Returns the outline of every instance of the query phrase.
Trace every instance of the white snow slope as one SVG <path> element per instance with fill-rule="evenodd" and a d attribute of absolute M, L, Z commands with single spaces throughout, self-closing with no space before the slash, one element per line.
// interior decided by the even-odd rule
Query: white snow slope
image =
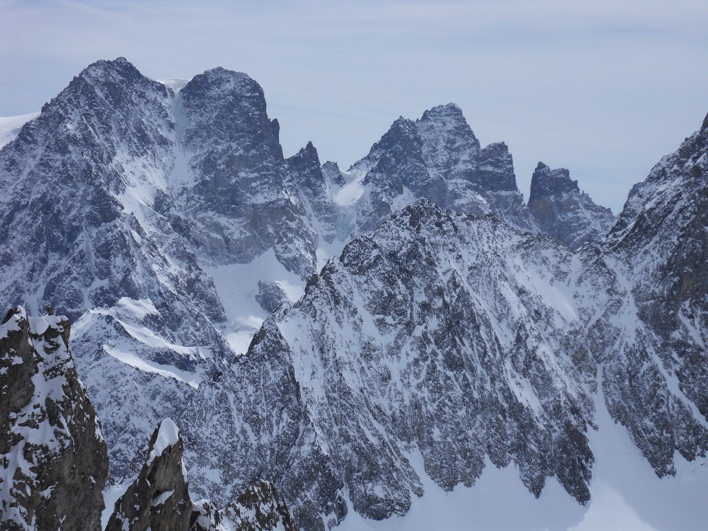
<path fill-rule="evenodd" d="M 471 489 L 460 485 L 451 492 L 445 492 L 426 475 L 418 455 L 412 460 L 419 475 L 424 481 L 425 496 L 414 499 L 411 509 L 405 516 L 379 521 L 364 518 L 352 511 L 337 529 L 343 531 L 425 531 L 436 530 L 459 531 L 484 530 L 551 531 L 702 531 L 708 521 L 708 504 L 705 497 L 708 492 L 708 459 L 702 458 L 689 463 L 676 452 L 675 462 L 677 470 L 676 477 L 659 479 L 632 441 L 626 429 L 611 419 L 602 398 L 599 393 L 595 400 L 598 429 L 590 432 L 589 438 L 596 459 L 590 488 L 592 497 L 586 506 L 580 505 L 567 494 L 555 479 L 549 479 L 540 497 L 535 499 L 523 485 L 513 465 L 499 470 L 489 460 L 482 475 Z"/>

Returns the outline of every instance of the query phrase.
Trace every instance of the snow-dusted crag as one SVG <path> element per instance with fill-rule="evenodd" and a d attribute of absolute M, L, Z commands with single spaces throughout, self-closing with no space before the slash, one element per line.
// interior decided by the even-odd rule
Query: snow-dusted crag
<path fill-rule="evenodd" d="M 3 529 L 100 529 L 100 517 L 103 507 L 102 490 L 108 476 L 108 454 L 94 410 L 79 379 L 68 347 L 70 330 L 68 318 L 60 316 L 29 317 L 22 306 L 9 311 L 0 327 L 0 517 Z"/>
<path fill-rule="evenodd" d="M 270 120 L 266 113 L 266 104 L 262 88 L 247 75 L 217 68 L 194 77 L 174 98 L 175 114 L 185 130 L 178 126 L 177 160 L 173 182 L 179 186 L 174 195 L 178 212 L 184 219 L 189 231 L 188 237 L 198 249 L 199 254 L 212 264 L 248 263 L 272 247 L 279 262 L 289 270 L 305 278 L 314 272 L 317 236 L 305 211 L 299 192 L 286 168 L 279 140 L 279 126 L 277 120 Z"/>
<path fill-rule="evenodd" d="M 106 527 L 107 531 L 133 530 L 196 531 L 242 531 L 275 530 L 294 531 L 292 519 L 286 505 L 273 485 L 263 480 L 251 486 L 236 500 L 226 505 L 223 510 L 218 510 L 208 499 L 193 504 L 189 494 L 186 469 L 183 458 L 184 445 L 179 429 L 171 419 L 164 419 L 154 432 L 149 441 L 146 460 L 138 475 L 116 502 Z"/>
<path fill-rule="evenodd" d="M 235 501 L 227 504 L 223 510 L 216 510 L 211 502 L 202 501 L 195 505 L 195 514 L 196 518 L 193 528 L 197 531 L 205 530 L 228 531 L 297 531 L 295 525 L 285 502 L 273 484 L 264 480 L 260 480 L 250 487 Z"/>
<path fill-rule="evenodd" d="M 74 355 L 101 419 L 112 456 L 112 474 L 120 476 L 153 425 L 166 414 L 177 416 L 198 381 L 217 371 L 231 353 L 217 325 L 226 319 L 211 279 L 205 275 L 187 241 L 173 228 L 174 220 L 154 207 L 170 189 L 166 181 L 174 164 L 175 120 L 171 113 L 171 93 L 162 84 L 146 79 L 127 61 L 120 59 L 110 62 L 100 61 L 87 68 L 0 152 L 0 181 L 3 187 L 0 234 L 0 293 L 2 300 L 26 304 L 34 312 L 50 303 L 74 319 Z"/>
<path fill-rule="evenodd" d="M 580 190 L 577 181 L 570 180 L 569 171 L 565 169 L 551 169 L 540 161 L 532 177 L 528 209 L 543 232 L 573 250 L 577 249 L 589 242 L 596 242 L 608 234 L 615 222 L 615 218 L 609 209 L 596 205 L 588 195 Z"/>
<path fill-rule="evenodd" d="M 307 294 L 293 307 L 280 309 L 263 325 L 248 354 L 240 358 L 215 383 L 203 386 L 189 410 L 186 436 L 197 490 L 226 500 L 261 476 L 274 482 L 287 499 L 300 525 L 312 530 L 338 522 L 350 508 L 375 520 L 407 512 L 413 496 L 423 495 L 419 474 L 427 474 L 448 491 L 458 484 L 473 485 L 488 460 L 500 467 L 515 462 L 525 485 L 538 496 L 548 476 L 555 477 L 577 501 L 586 502 L 593 458 L 585 434 L 592 423 L 593 407 L 585 382 L 592 367 L 587 350 L 566 339 L 565 332 L 578 320 L 569 285 L 576 260 L 569 251 L 547 239 L 522 233 L 493 217 L 465 217 L 422 202 L 406 208 L 391 217 L 370 236 L 358 237 L 308 285 Z"/>
<path fill-rule="evenodd" d="M 192 523 L 193 505 L 189 495 L 185 468 L 182 457 L 183 451 L 183 443 L 177 427 L 171 419 L 164 419 L 154 432 L 149 442 L 146 462 L 135 480 L 115 503 L 115 507 L 106 527 L 106 531 L 119 531 L 123 529 L 143 530 L 188 531 Z"/>

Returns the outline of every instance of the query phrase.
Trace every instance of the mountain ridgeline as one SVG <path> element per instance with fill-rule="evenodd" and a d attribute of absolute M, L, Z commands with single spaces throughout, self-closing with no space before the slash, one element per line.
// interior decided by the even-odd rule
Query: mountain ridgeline
<path fill-rule="evenodd" d="M 340 524 L 351 510 L 374 520 L 406 514 L 429 478 L 445 490 L 474 485 L 487 466 L 514 466 L 523 484 L 538 497 L 551 477 L 582 505 L 590 500 L 595 456 L 590 436 L 596 426 L 598 396 L 659 477 L 676 474 L 676 452 L 688 460 L 705 457 L 708 446 L 708 365 L 706 357 L 708 121 L 633 189 L 619 217 L 593 203 L 566 171 L 539 164 L 533 176 L 528 206 L 517 187 L 511 154 L 503 142 L 482 147 L 457 105 L 430 108 L 417 120 L 399 118 L 363 158 L 345 172 L 332 162 L 322 163 L 312 142 L 288 159 L 282 154 L 278 122 L 268 117 L 263 89 L 247 75 L 216 68 L 181 83 L 150 81 L 123 58 L 94 63 L 81 73 L 0 151 L 0 299 L 35 313 L 51 303 L 72 319 L 72 354 L 100 421 L 110 455 L 110 483 L 133 481 L 129 496 L 118 501 L 111 526 L 135 520 L 150 526 L 218 528 L 219 523 L 262 519 L 243 525 L 324 529 Z M 145 440 L 155 446 L 164 418 L 174 419 L 167 472 L 151 461 L 142 467 Z M 189 494 L 181 467 L 182 451 L 189 468 Z M 149 474 L 167 478 L 159 489 Z M 189 496 L 211 500 L 194 505 Z M 147 510 L 159 499 L 160 511 Z"/>

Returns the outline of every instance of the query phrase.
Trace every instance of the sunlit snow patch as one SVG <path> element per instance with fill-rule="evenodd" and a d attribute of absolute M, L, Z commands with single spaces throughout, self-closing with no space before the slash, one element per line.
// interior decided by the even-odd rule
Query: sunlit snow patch
<path fill-rule="evenodd" d="M 148 466 L 152 463 L 154 459 L 161 456 L 166 449 L 177 444 L 179 437 L 179 429 L 171 419 L 167 418 L 162 421 L 159 429 L 158 434 L 147 461 L 146 464 Z"/>

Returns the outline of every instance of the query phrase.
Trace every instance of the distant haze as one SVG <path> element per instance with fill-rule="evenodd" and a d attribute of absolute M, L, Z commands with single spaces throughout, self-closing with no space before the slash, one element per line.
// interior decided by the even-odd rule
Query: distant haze
<path fill-rule="evenodd" d="M 271 117 L 279 119 L 285 155 L 290 156 L 312 139 L 322 161 L 335 160 L 344 168 L 364 156 L 398 116 L 416 119 L 429 107 L 453 101 L 459 105 L 482 145 L 505 140 L 513 154 L 519 188 L 528 199 L 530 178 L 538 160 L 554 167 L 566 167 L 595 201 L 619 212 L 632 184 L 644 179 L 653 165 L 699 128 L 708 108 L 708 6 L 704 0 L 664 0 L 572 2 L 556 0 L 390 1 L 327 2 L 319 0 L 251 2 L 218 0 L 199 6 L 181 0 L 144 2 L 100 0 L 27 2 L 0 0 L 0 116 L 15 116 L 37 111 L 91 62 L 124 56 L 151 79 L 188 78 L 216 66 L 246 72 L 264 87 Z"/>

